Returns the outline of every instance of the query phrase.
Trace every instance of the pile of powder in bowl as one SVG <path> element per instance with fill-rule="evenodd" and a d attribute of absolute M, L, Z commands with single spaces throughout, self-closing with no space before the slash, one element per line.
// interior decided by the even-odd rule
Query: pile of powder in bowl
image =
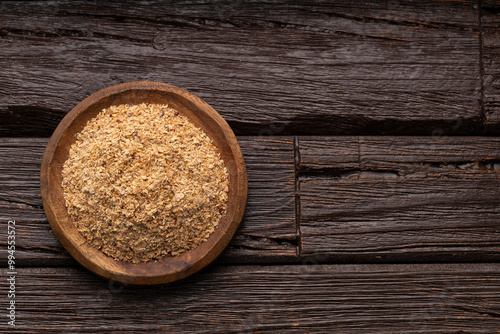
<path fill-rule="evenodd" d="M 135 263 L 156 260 L 166 256 L 176 256 L 194 248 L 207 239 L 214 230 L 225 211 L 228 197 L 228 172 L 218 150 L 208 135 L 189 121 L 186 117 L 167 105 L 152 104 L 128 105 L 116 105 L 104 109 L 77 134 L 62 171 L 64 197 L 70 218 L 75 223 L 78 230 L 90 244 L 115 259 Z"/>

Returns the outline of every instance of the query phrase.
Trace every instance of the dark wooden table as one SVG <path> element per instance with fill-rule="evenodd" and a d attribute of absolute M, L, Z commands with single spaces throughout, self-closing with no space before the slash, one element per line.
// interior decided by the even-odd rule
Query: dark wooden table
<path fill-rule="evenodd" d="M 0 332 L 60 333 L 161 332 L 245 333 L 312 332 L 410 332 L 414 333 L 459 332 L 492 333 L 500 329 L 500 1 L 362 1 L 265 3 L 188 1 L 172 3 L 130 2 L 0 2 L 0 200 L 2 284 L 0 288 Z M 223 256 L 212 267 L 175 286 L 137 288 L 107 281 L 78 266 L 54 237 L 42 208 L 39 185 L 40 162 L 48 139 L 63 116 L 87 95 L 110 85 L 137 80 L 159 81 L 182 87 L 200 96 L 222 114 L 238 136 L 248 168 L 249 192 L 247 211 L 240 230 Z M 7 221 L 16 220 L 16 328 L 7 325 L 8 283 Z"/>

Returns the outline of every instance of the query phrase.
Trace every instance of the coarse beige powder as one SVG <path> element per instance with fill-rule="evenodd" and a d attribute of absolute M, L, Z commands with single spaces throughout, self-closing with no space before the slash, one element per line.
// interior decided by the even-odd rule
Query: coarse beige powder
<path fill-rule="evenodd" d="M 176 256 L 196 247 L 213 232 L 225 211 L 228 197 L 228 172 L 218 150 L 207 135 L 176 110 L 165 105 L 150 104 L 112 106 L 104 110 L 86 124 L 82 131 L 76 135 L 76 142 L 71 146 L 68 158 L 63 167 L 63 188 L 67 209 L 78 230 L 89 243 L 115 259 L 134 263 L 150 261 L 167 256 Z"/>

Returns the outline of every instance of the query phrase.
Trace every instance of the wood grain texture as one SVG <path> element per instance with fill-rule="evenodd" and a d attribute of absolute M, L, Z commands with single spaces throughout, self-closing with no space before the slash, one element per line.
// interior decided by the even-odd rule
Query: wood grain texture
<path fill-rule="evenodd" d="M 484 91 L 484 109 L 486 121 L 486 129 L 487 133 L 499 135 L 500 131 L 500 41 L 500 3 L 497 1 L 483 1 L 481 9 L 482 45 L 482 60 L 484 75 L 483 79 Z"/>
<path fill-rule="evenodd" d="M 40 140 L 23 138 L 2 138 L 0 141 L 0 176 L 0 219 L 5 220 L 17 218 L 18 219 L 40 219 L 44 218 L 41 201 L 40 192 L 40 166 L 44 150 L 48 140 L 44 139 Z M 16 216 L 10 216 L 11 210 L 15 210 Z"/>
<path fill-rule="evenodd" d="M 300 137 L 300 226 L 303 258 L 313 262 L 432 262 L 455 261 L 498 261 L 500 257 L 500 231 L 498 222 L 500 190 L 500 139 L 491 137 Z"/>
<path fill-rule="evenodd" d="M 396 174 L 407 174 L 420 171 L 428 172 L 434 170 L 443 173 L 464 170 L 468 172 L 485 172 L 499 169 L 500 149 L 500 139 L 496 137 L 450 137 L 443 135 L 439 136 L 357 136 L 313 137 L 299 137 L 298 142 L 300 154 L 300 170 L 310 172 L 337 169 L 341 172 L 357 171 L 392 171 Z"/>
<path fill-rule="evenodd" d="M 163 332 L 216 333 L 302 333 L 306 332 L 337 333 L 455 333 L 460 332 L 491 333 L 500 328 L 500 263 L 488 264 L 377 265 L 321 265 L 212 267 L 189 281 L 169 287 L 136 288 L 102 280 L 81 268 L 26 268 L 18 270 L 16 302 L 17 308 L 16 333 L 59 333 L 64 331 L 84 333 Z M 0 293 L 6 295 L 7 284 L 1 284 Z M 2 323 L 2 332 L 6 333 L 9 329 Z M 0 303 L 3 309 L 6 297 Z"/>
<path fill-rule="evenodd" d="M 63 116 L 82 99 L 101 88 L 128 81 L 143 80 L 166 82 L 191 91 L 206 101 L 222 114 L 237 134 L 256 135 L 319 134 L 432 134 L 436 132 L 470 134 L 481 132 L 479 44 L 479 11 L 476 0 L 391 2 L 368 1 L 356 4 L 346 0 L 334 4 L 317 1 L 300 4 L 293 2 L 253 4 L 241 1 L 234 3 L 218 2 L 132 3 L 116 1 L 101 4 L 65 2 L 0 2 L 0 100 L 0 136 L 49 136 Z"/>
<path fill-rule="evenodd" d="M 238 263 L 242 261 L 249 263 L 273 261 L 287 262 L 296 260 L 298 242 L 297 238 L 295 212 L 295 182 L 294 159 L 294 137 L 287 136 L 277 137 L 261 136 L 263 137 L 238 137 L 247 168 L 248 180 L 248 195 L 246 211 L 240 229 L 233 239 L 228 250 L 223 257 L 223 261 L 229 260 L 234 263 Z"/>
<path fill-rule="evenodd" d="M 232 243 L 220 261 L 227 263 L 278 262 L 293 261 L 296 257 L 296 234 L 294 190 L 294 166 L 293 137 L 238 137 L 247 167 L 249 186 L 247 209 L 242 223 Z M 41 138 L 1 138 L 0 143 L 0 216 L 1 226 L 6 226 L 8 220 L 16 220 L 18 225 L 16 245 L 17 249 L 18 266 L 48 266 L 75 265 L 75 263 L 62 247 L 54 236 L 43 211 L 40 195 L 39 175 L 42 155 L 49 139 Z M 0 262 L 3 266 L 7 260 L 6 241 L 6 233 L 0 236 Z"/>

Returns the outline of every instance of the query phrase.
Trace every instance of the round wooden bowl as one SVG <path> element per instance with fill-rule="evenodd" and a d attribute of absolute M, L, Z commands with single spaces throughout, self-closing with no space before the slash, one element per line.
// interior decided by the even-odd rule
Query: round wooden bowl
<path fill-rule="evenodd" d="M 183 89 L 162 83 L 141 81 L 126 83 L 103 89 L 93 94 L 74 107 L 61 122 L 50 139 L 44 154 L 41 170 L 41 191 L 44 209 L 54 233 L 65 248 L 80 264 L 97 274 L 106 278 L 131 284 L 145 285 L 170 283 L 184 278 L 200 270 L 215 260 L 227 246 L 238 227 L 245 210 L 247 194 L 247 176 L 244 160 L 234 133 L 222 117 L 204 101 Z M 229 193 L 226 213 L 222 216 L 218 226 L 207 240 L 194 249 L 176 257 L 165 257 L 157 261 L 136 264 L 116 260 L 106 255 L 88 243 L 78 231 L 74 223 L 69 217 L 63 196 L 62 181 L 62 166 L 68 157 L 70 148 L 75 141 L 75 134 L 81 131 L 86 123 L 104 109 L 112 105 L 154 103 L 167 104 L 186 116 L 189 120 L 208 134 L 221 153 L 229 174 Z"/>

